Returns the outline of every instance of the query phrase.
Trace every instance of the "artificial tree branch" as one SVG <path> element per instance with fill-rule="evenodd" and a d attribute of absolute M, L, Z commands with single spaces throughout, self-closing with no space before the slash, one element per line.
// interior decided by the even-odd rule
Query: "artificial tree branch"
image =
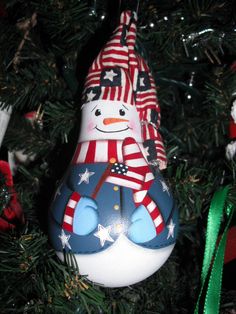
<path fill-rule="evenodd" d="M 22 30 L 24 33 L 23 38 L 20 43 L 19 45 L 12 61 L 13 65 L 15 71 L 18 72 L 18 66 L 20 63 L 20 55 L 26 40 L 30 40 L 29 35 L 31 29 L 36 26 L 37 22 L 37 13 L 33 13 L 31 17 L 23 21 L 21 21 L 16 24 L 18 29 Z"/>

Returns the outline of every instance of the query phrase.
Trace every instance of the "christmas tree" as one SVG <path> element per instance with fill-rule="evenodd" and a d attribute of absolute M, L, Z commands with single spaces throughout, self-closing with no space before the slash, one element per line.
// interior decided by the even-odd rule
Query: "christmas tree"
<path fill-rule="evenodd" d="M 231 215 L 228 227 L 231 232 L 226 247 L 221 294 L 220 313 L 232 313 L 236 310 L 235 257 L 235 218 L 232 211 L 236 204 L 235 191 L 235 148 L 233 140 L 236 136 L 235 127 L 236 121 L 234 103 L 236 91 L 236 67 L 235 62 L 236 40 L 236 14 L 234 1 L 190 0 L 158 1 L 151 0 L 133 1 L 70 0 L 30 1 L 11 0 L 0 2 L 0 119 L 0 136 L 0 160 L 0 244 L 0 292 L 0 313 L 194 313 L 201 285 L 201 274 L 207 230 L 208 212 L 214 192 L 225 186 L 229 186 L 227 201 L 230 206 Z M 169 259 L 160 270 L 147 279 L 135 285 L 114 289 L 105 288 L 92 283 L 80 274 L 76 263 L 72 267 L 58 259 L 48 239 L 48 212 L 56 190 L 72 158 L 76 148 L 81 121 L 81 102 L 85 79 L 91 64 L 111 35 L 118 23 L 121 12 L 127 9 L 136 11 L 138 16 L 136 50 L 147 60 L 155 80 L 161 112 L 161 124 L 160 131 L 166 148 L 168 167 L 161 172 L 170 186 L 179 210 L 180 228 L 176 245 Z M 220 235 L 224 232 L 230 214 L 226 212 L 220 219 Z M 13 218 L 8 208 L 14 209 L 15 214 Z M 73 260 L 73 255 L 67 258 Z"/>

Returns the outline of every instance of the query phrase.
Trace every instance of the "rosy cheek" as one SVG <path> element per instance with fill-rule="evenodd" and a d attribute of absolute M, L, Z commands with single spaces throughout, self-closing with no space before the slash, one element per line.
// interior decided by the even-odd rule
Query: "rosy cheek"
<path fill-rule="evenodd" d="M 87 126 L 87 130 L 88 132 L 92 131 L 95 127 L 96 126 L 94 122 L 92 121 L 90 121 Z"/>
<path fill-rule="evenodd" d="M 136 133 L 139 129 L 140 127 L 141 126 L 137 125 L 136 121 L 131 120 L 128 125 L 133 131 L 134 132 Z"/>

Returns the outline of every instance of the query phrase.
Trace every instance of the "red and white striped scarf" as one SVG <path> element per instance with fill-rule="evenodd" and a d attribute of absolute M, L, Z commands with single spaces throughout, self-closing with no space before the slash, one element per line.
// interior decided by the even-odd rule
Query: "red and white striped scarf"
<path fill-rule="evenodd" d="M 121 140 L 94 140 L 90 141 L 78 143 L 78 145 L 71 164 L 86 163 L 108 162 L 112 159 L 114 159 L 118 162 L 123 162 L 123 158 L 122 147 L 123 141 Z M 138 142 L 138 145 L 141 151 L 145 154 L 144 148 L 142 144 Z"/>

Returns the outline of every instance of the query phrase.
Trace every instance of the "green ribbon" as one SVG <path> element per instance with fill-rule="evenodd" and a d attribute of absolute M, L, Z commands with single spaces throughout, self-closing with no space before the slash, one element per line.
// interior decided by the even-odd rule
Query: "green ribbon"
<path fill-rule="evenodd" d="M 194 314 L 199 314 L 200 301 L 202 298 L 204 288 L 206 288 L 206 292 L 203 310 L 203 314 L 215 314 L 219 313 L 220 300 L 221 290 L 222 276 L 224 260 L 224 256 L 228 230 L 233 214 L 232 205 L 228 204 L 225 212 L 227 216 L 227 222 L 220 240 L 217 247 L 217 240 L 219 236 L 219 232 L 222 219 L 224 212 L 227 197 L 229 190 L 229 186 L 219 189 L 214 195 L 212 199 L 209 211 L 207 224 L 206 239 L 205 249 L 202 269 L 201 278 L 201 287 L 197 303 Z"/>

